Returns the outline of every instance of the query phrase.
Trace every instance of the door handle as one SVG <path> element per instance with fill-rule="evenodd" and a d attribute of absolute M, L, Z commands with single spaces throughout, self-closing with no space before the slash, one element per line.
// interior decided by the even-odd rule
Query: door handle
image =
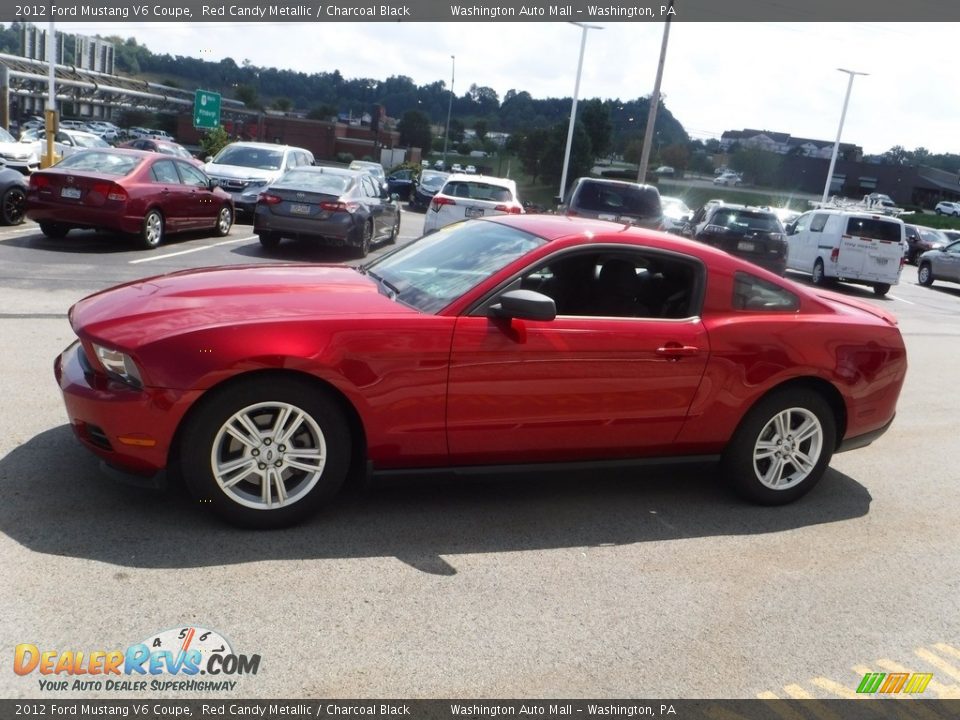
<path fill-rule="evenodd" d="M 656 353 L 669 359 L 679 359 L 683 357 L 690 357 L 699 354 L 699 348 L 695 346 L 683 345 L 679 343 L 668 343 L 663 346 L 657 348 Z"/>

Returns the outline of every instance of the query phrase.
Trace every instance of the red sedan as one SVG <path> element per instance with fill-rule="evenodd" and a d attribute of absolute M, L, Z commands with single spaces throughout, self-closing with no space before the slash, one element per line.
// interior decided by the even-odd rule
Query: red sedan
<path fill-rule="evenodd" d="M 62 238 L 73 228 L 95 229 L 135 235 L 146 249 L 158 246 L 168 233 L 211 229 L 219 236 L 227 235 L 233 224 L 234 210 L 231 197 L 217 186 L 202 170 L 187 160 L 144 151 L 112 148 L 86 150 L 69 156 L 54 166 L 31 174 L 27 195 L 26 216 L 39 224 L 46 237 Z"/>
<path fill-rule="evenodd" d="M 821 479 L 834 452 L 868 445 L 891 425 L 906 370 L 906 351 L 894 317 L 870 304 L 820 290 L 810 290 L 701 243 L 629 226 L 555 216 L 504 216 L 451 225 L 358 269 L 330 265 L 228 267 L 182 272 L 126 284 L 88 297 L 72 307 L 69 318 L 79 339 L 57 359 L 55 369 L 73 428 L 83 443 L 113 467 L 149 478 L 166 469 L 182 475 L 194 495 L 228 520 L 244 526 L 277 527 L 301 520 L 338 491 L 351 468 L 376 472 L 569 462 L 607 464 L 684 455 L 719 460 L 721 475 L 745 498 L 768 505 L 798 499 Z"/>

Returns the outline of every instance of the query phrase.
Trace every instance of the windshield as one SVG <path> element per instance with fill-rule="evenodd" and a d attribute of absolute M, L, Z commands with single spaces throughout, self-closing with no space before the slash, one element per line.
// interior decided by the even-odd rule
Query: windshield
<path fill-rule="evenodd" d="M 426 189 L 436 191 L 442 186 L 448 175 L 444 173 L 428 172 L 424 171 L 422 174 L 420 180 L 420 186 Z"/>
<path fill-rule="evenodd" d="M 518 258 L 546 243 L 542 238 L 494 222 L 479 221 L 452 224 L 366 266 L 398 291 L 395 299 L 424 312 L 436 313 L 471 289 Z"/>
<path fill-rule="evenodd" d="M 279 170 L 283 160 L 283 151 L 271 149 L 242 146 L 227 146 L 213 159 L 215 164 L 238 166 L 266 170 Z"/>
<path fill-rule="evenodd" d="M 89 148 L 102 147 L 111 147 L 108 143 L 96 136 L 92 136 L 75 135 L 73 137 L 75 144 L 79 147 Z"/>
<path fill-rule="evenodd" d="M 929 243 L 944 243 L 946 240 L 944 236 L 939 231 L 932 229 L 924 228 L 918 228 L 920 236 L 923 240 Z"/>
<path fill-rule="evenodd" d="M 276 189 L 285 188 L 315 192 L 338 196 L 345 192 L 353 181 L 353 177 L 348 175 L 326 173 L 305 169 L 297 169 L 286 172 L 272 187 Z"/>
<path fill-rule="evenodd" d="M 758 212 L 739 210 L 731 210 L 727 211 L 719 211 L 710 223 L 736 230 L 751 230 L 771 232 L 782 232 L 781 226 L 777 218 L 771 214 Z"/>

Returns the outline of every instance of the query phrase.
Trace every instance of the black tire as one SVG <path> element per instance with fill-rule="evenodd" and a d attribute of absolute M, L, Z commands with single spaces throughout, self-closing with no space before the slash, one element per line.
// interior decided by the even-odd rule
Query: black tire
<path fill-rule="evenodd" d="M 162 213 L 156 209 L 151 209 L 145 215 L 140 235 L 140 241 L 142 246 L 147 249 L 152 249 L 157 247 L 163 242 L 165 225 Z"/>
<path fill-rule="evenodd" d="M 373 220 L 368 220 L 364 225 L 361 231 L 360 243 L 353 248 L 354 256 L 361 259 L 367 256 L 371 249 L 373 236 Z"/>
<path fill-rule="evenodd" d="M 815 261 L 811 276 L 811 283 L 820 287 L 826 286 L 828 281 L 825 275 L 824 264 L 821 258 L 819 258 Z"/>
<path fill-rule="evenodd" d="M 920 285 L 928 287 L 934 283 L 934 277 L 931 264 L 928 262 L 922 262 L 918 269 L 918 281 Z"/>
<path fill-rule="evenodd" d="M 264 248 L 269 250 L 276 249 L 279 245 L 282 237 L 276 233 L 262 232 L 258 234 L 259 241 Z"/>
<path fill-rule="evenodd" d="M 0 200 L 0 221 L 4 225 L 18 225 L 24 222 L 26 205 L 26 195 L 24 190 L 20 187 L 15 186 L 8 189 Z"/>
<path fill-rule="evenodd" d="M 217 236 L 222 237 L 228 235 L 232 227 L 234 218 L 233 211 L 229 205 L 223 205 L 218 214 L 215 228 Z"/>
<path fill-rule="evenodd" d="M 876 283 L 872 285 L 875 296 L 876 295 L 879 297 L 884 297 L 889 291 L 892 285 L 885 283 Z"/>
<path fill-rule="evenodd" d="M 396 219 L 392 228 L 389 236 L 387 240 L 387 244 L 395 244 L 399 234 L 401 221 L 401 213 L 398 211 L 396 215 Z"/>
<path fill-rule="evenodd" d="M 237 526 L 256 529 L 272 529 L 290 526 L 312 515 L 340 490 L 349 469 L 352 452 L 352 437 L 346 419 L 337 402 L 322 390 L 297 378 L 272 375 L 238 382 L 212 394 L 189 417 L 179 436 L 179 471 L 193 496 L 225 520 Z M 241 416 L 249 419 L 259 431 L 256 437 L 237 420 Z M 246 445 L 225 432 L 228 426 L 249 439 Z M 295 457 L 302 467 L 287 465 Z M 283 419 L 285 410 L 297 414 Z M 264 479 L 271 493 L 264 493 Z M 304 469 L 302 465 L 312 465 L 314 470 Z"/>
<path fill-rule="evenodd" d="M 770 393 L 759 401 L 742 420 L 722 456 L 721 471 L 725 479 L 741 497 L 761 505 L 780 505 L 792 502 L 808 492 L 820 481 L 828 466 L 836 445 L 836 420 L 832 409 L 824 397 L 815 391 L 803 388 L 788 388 Z M 781 436 L 776 421 L 778 417 L 786 420 L 786 437 Z M 793 431 L 810 432 L 811 436 L 798 440 Z M 754 457 L 761 453 L 770 453 L 769 457 Z M 773 487 L 778 479 L 782 480 L 781 487 Z M 762 442 L 769 447 L 762 449 L 757 446 Z M 813 464 L 805 468 L 797 463 Z"/>
<path fill-rule="evenodd" d="M 941 215 L 943 214 L 941 210 L 940 209 L 936 209 L 935 212 L 936 215 Z"/>
<path fill-rule="evenodd" d="M 40 222 L 39 225 L 41 231 L 47 238 L 60 239 L 65 237 L 69 231 L 69 227 L 58 223 L 46 222 Z"/>

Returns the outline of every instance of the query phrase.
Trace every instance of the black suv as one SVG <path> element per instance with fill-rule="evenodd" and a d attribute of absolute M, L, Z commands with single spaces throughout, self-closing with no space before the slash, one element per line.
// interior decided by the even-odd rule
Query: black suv
<path fill-rule="evenodd" d="M 663 216 L 660 195 L 657 187 L 632 182 L 582 177 L 574 181 L 564 201 L 558 208 L 558 212 L 565 215 L 615 221 L 658 230 L 663 229 Z"/>
<path fill-rule="evenodd" d="M 770 210 L 735 204 L 724 203 L 706 206 L 697 211 L 685 229 L 685 234 L 697 240 L 749 261 L 781 276 L 786 272 L 787 246 L 784 228 L 775 214 Z"/>

